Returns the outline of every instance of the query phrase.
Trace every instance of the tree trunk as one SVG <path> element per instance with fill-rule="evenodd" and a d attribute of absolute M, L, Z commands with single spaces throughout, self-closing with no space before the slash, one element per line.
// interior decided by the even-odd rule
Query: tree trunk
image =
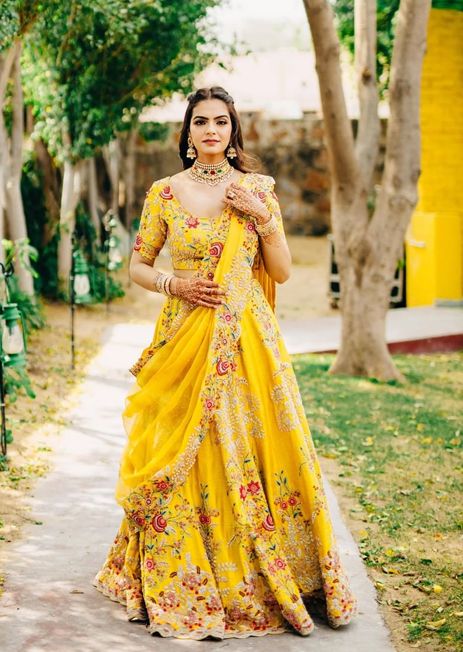
<path fill-rule="evenodd" d="M 4 120 L 3 108 L 5 104 L 6 92 L 8 81 L 10 77 L 16 54 L 16 44 L 14 44 L 7 50 L 0 53 L 0 237 L 0 261 L 5 262 L 5 256 L 2 241 L 5 236 L 6 189 L 6 185 L 7 171 L 10 165 L 9 154 L 9 139 Z"/>
<path fill-rule="evenodd" d="M 49 219 L 45 225 L 42 236 L 42 245 L 46 246 L 52 238 L 59 223 L 60 215 L 60 205 L 61 185 L 59 177 L 59 171 L 55 166 L 46 147 L 41 139 L 34 140 L 34 148 L 43 177 L 43 188 L 45 205 Z"/>
<path fill-rule="evenodd" d="M 119 191 L 120 169 L 120 148 L 118 140 L 114 139 L 107 145 L 102 148 L 103 157 L 106 165 L 112 188 L 111 199 L 111 209 L 114 215 L 119 215 Z"/>
<path fill-rule="evenodd" d="M 98 238 L 100 235 L 100 220 L 98 210 L 98 192 L 97 173 L 95 160 L 93 157 L 88 160 L 87 166 L 88 190 L 88 200 L 90 216 Z"/>
<path fill-rule="evenodd" d="M 402 0 L 399 9 L 391 77 L 391 117 L 389 121 L 384 179 L 373 216 L 369 219 L 367 201 L 377 148 L 377 92 L 372 84 L 375 31 L 372 0 L 356 0 L 356 60 L 359 79 L 361 114 L 356 149 L 350 137 L 339 63 L 339 41 L 334 25 L 333 13 L 328 0 L 304 0 L 314 44 L 332 178 L 332 219 L 336 256 L 340 274 L 342 326 L 341 344 L 331 373 L 373 376 L 383 380 L 403 378 L 391 359 L 385 340 L 385 322 L 395 269 L 401 254 L 405 232 L 416 198 L 416 187 L 419 171 L 419 136 L 418 119 L 421 70 L 430 0 Z"/>
<path fill-rule="evenodd" d="M 12 103 L 13 109 L 11 138 L 9 144 L 7 139 L 4 155 L 4 189 L 6 213 L 8 220 L 9 237 L 14 241 L 27 238 L 27 230 L 23 204 L 20 187 L 22 168 L 23 138 L 24 130 L 24 108 L 20 66 L 21 44 L 19 40 L 15 45 L 15 55 L 11 69 L 13 84 L 13 90 Z M 33 279 L 30 269 L 30 261 L 27 252 L 22 253 L 22 263 L 15 264 L 15 272 L 21 290 L 29 295 L 34 295 L 34 288 Z"/>
<path fill-rule="evenodd" d="M 58 280 L 60 289 L 67 294 L 71 266 L 72 248 L 72 235 L 75 225 L 75 211 L 80 198 L 81 190 L 81 186 L 80 163 L 74 164 L 69 161 L 65 161 L 64 168 L 61 202 L 60 213 L 60 238 L 58 248 Z"/>
<path fill-rule="evenodd" d="M 124 161 L 124 174 L 125 196 L 125 226 L 129 231 L 133 218 L 134 220 L 135 197 L 135 182 L 136 160 L 136 146 L 137 132 L 136 128 L 133 128 L 128 135 L 126 143 L 126 155 Z"/>
<path fill-rule="evenodd" d="M 366 190 L 370 190 L 379 147 L 380 125 L 378 114 L 378 93 L 376 77 L 376 42 L 377 38 L 376 21 L 376 0 L 356 0 L 355 5 L 355 64 L 357 79 L 360 114 L 357 136 L 355 145 L 356 155 L 362 175 L 362 181 Z"/>

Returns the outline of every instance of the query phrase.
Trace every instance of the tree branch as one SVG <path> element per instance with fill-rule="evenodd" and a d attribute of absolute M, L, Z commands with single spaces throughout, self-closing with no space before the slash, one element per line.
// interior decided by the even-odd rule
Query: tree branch
<path fill-rule="evenodd" d="M 349 195 L 358 180 L 359 170 L 354 148 L 354 141 L 351 124 L 347 114 L 346 104 L 343 90 L 341 70 L 339 58 L 340 45 L 338 36 L 335 29 L 333 13 L 328 0 L 303 0 L 311 31 L 314 45 L 321 100 L 323 112 L 327 146 L 330 155 L 333 179 L 335 186 L 342 186 L 341 190 Z"/>
<path fill-rule="evenodd" d="M 375 165 L 377 158 L 379 144 L 380 126 L 378 115 L 378 91 L 376 81 L 376 40 L 377 36 L 376 23 L 377 19 L 376 12 L 376 0 L 356 0 L 355 5 L 355 65 L 357 77 L 360 112 L 358 131 L 356 141 L 356 154 L 361 173 L 362 179 L 366 189 L 370 188 Z"/>
<path fill-rule="evenodd" d="M 390 115 L 387 132 L 385 166 L 382 185 L 374 215 L 370 223 L 371 234 L 379 242 L 386 230 L 394 232 L 398 246 L 402 243 L 406 228 L 417 200 L 417 183 L 420 173 L 420 152 L 421 146 L 419 116 L 422 65 L 426 45 L 427 29 L 431 0 L 402 0 L 400 5 L 391 68 L 390 97 Z M 385 211 L 388 219 L 383 219 Z"/>

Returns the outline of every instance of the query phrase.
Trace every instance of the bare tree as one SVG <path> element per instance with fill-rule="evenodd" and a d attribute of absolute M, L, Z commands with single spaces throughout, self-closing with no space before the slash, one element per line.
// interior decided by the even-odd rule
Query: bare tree
<path fill-rule="evenodd" d="M 417 183 L 420 171 L 419 101 L 422 63 L 425 50 L 427 26 L 431 0 L 401 0 L 398 16 L 391 70 L 390 92 L 390 116 L 387 129 L 385 163 L 381 187 L 376 198 L 374 212 L 370 214 L 367 201 L 372 192 L 372 179 L 380 134 L 377 110 L 378 95 L 375 76 L 376 34 L 376 4 L 374 0 L 355 0 L 356 70 L 359 88 L 360 114 L 357 139 L 355 143 L 342 88 L 339 57 L 340 47 L 332 9 L 328 0 L 303 0 L 313 39 L 332 180 L 332 224 L 341 285 L 342 332 L 340 349 L 331 369 L 332 373 L 372 376 L 381 379 L 400 379 L 401 375 L 392 361 L 385 339 L 385 323 L 391 287 L 398 261 L 401 257 L 406 229 L 417 201 Z"/>

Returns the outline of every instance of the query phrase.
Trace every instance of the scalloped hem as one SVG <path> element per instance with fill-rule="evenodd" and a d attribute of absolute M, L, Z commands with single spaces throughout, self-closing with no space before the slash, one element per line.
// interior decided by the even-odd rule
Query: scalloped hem
<path fill-rule="evenodd" d="M 248 638 L 254 636 L 262 636 L 275 634 L 294 633 L 303 636 L 308 636 L 314 631 L 314 626 L 309 630 L 305 632 L 299 632 L 289 625 L 285 627 L 271 628 L 263 630 L 231 631 L 224 631 L 224 629 L 193 631 L 188 630 L 184 634 L 180 631 L 154 623 L 149 625 L 148 615 L 140 610 L 131 610 L 127 609 L 127 620 L 130 622 L 145 622 L 147 631 L 151 635 L 158 634 L 164 638 L 174 637 L 180 639 L 203 640 L 207 638 L 216 638 L 221 640 L 231 638 Z M 127 607 L 127 603 L 125 599 L 111 590 L 95 577 L 91 584 L 99 591 L 111 600 Z"/>

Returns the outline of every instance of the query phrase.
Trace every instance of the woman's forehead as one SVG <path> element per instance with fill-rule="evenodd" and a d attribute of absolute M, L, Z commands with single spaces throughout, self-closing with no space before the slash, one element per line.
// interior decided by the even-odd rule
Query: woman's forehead
<path fill-rule="evenodd" d="M 215 118 L 225 116 L 229 116 L 228 108 L 225 102 L 219 99 L 212 99 L 202 100 L 193 108 L 192 117 L 199 115 L 206 117 L 213 117 Z"/>

